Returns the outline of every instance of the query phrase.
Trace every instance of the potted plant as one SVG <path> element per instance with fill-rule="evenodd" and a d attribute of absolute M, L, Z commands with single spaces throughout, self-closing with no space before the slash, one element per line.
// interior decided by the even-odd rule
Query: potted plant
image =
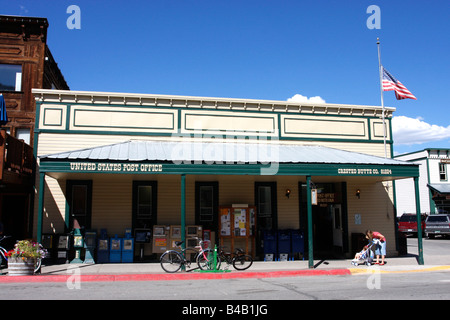
<path fill-rule="evenodd" d="M 45 251 L 42 246 L 37 243 L 27 240 L 21 240 L 16 243 L 13 250 L 11 250 L 6 254 L 8 261 L 8 274 L 13 276 L 18 275 L 30 275 L 34 274 L 35 269 L 35 265 L 37 261 L 44 257 Z"/>

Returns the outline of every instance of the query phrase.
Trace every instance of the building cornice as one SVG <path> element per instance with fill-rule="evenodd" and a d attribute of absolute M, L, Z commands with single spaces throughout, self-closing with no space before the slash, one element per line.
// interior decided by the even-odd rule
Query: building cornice
<path fill-rule="evenodd" d="M 61 90 L 33 89 L 32 91 L 35 97 L 36 101 L 43 102 L 76 103 L 102 104 L 121 105 L 161 106 L 166 107 L 180 107 L 200 109 L 234 110 L 245 111 L 263 111 L 318 114 L 343 115 L 354 115 L 373 116 L 377 117 L 382 115 L 382 107 L 376 106 L 337 104 L 302 103 L 286 101 L 231 98 L 168 95 L 152 94 L 119 93 L 109 92 L 73 91 Z M 393 112 L 397 109 L 389 107 L 385 107 L 386 116 L 391 117 Z"/>

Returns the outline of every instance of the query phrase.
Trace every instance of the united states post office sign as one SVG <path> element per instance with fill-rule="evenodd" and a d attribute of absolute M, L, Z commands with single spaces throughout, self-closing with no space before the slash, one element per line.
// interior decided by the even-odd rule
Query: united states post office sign
<path fill-rule="evenodd" d="M 126 162 L 104 161 L 65 161 L 57 160 L 50 161 L 44 159 L 40 161 L 39 170 L 41 173 L 48 172 L 97 173 L 124 174 L 206 174 L 259 175 L 322 176 L 373 176 L 402 177 L 415 177 L 419 176 L 418 165 L 377 166 L 369 165 L 361 165 L 357 166 L 351 165 L 295 163 L 277 163 L 261 164 L 235 163 L 231 164 L 225 163 L 214 163 L 214 164 L 190 162 L 174 163 L 169 161 L 163 162 Z"/>
<path fill-rule="evenodd" d="M 152 164 L 144 163 L 140 164 L 134 163 L 112 163 L 90 162 L 80 162 L 82 163 L 74 162 L 70 162 L 70 171 L 79 172 L 93 171 L 98 172 L 123 173 L 136 172 L 134 173 L 151 172 L 162 172 L 163 168 L 162 164 Z"/>

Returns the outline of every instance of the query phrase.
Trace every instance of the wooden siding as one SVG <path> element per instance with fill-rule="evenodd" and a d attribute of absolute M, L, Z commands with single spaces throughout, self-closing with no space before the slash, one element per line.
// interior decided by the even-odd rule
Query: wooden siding
<path fill-rule="evenodd" d="M 133 180 L 150 180 L 158 182 L 158 192 L 157 223 L 165 225 L 179 225 L 181 221 L 180 212 L 181 208 L 180 201 L 180 176 L 170 175 L 150 175 L 145 177 L 137 175 L 106 175 L 95 174 L 90 177 L 73 175 L 62 177 L 57 180 L 46 176 L 46 182 L 43 233 L 59 233 L 64 232 L 65 202 L 65 187 L 67 179 L 86 179 L 91 178 L 93 182 L 92 213 L 92 228 L 99 230 L 106 227 L 109 235 L 123 235 L 126 228 L 131 228 L 132 212 L 132 186 Z M 277 182 L 278 224 L 279 229 L 295 229 L 307 226 L 300 226 L 299 217 L 298 181 L 304 182 L 304 178 L 292 176 L 287 177 L 277 176 L 187 176 L 186 183 L 186 224 L 195 224 L 195 181 L 217 181 L 219 185 L 219 205 L 230 205 L 236 203 L 255 204 L 254 195 L 254 186 L 256 181 Z M 381 232 L 387 237 L 389 254 L 395 253 L 394 214 L 392 200 L 392 183 L 375 183 L 365 182 L 361 179 L 351 180 L 347 182 L 348 205 L 348 234 L 350 243 L 352 233 L 363 233 L 368 229 Z M 361 225 L 355 224 L 355 214 L 361 214 Z M 356 189 L 360 189 L 362 194 L 359 200 L 355 195 Z M 289 199 L 285 195 L 286 189 L 290 189 L 291 193 Z"/>

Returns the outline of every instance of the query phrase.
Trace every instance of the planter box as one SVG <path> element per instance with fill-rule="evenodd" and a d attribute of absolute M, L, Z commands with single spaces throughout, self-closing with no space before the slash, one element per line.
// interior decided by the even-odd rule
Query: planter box
<path fill-rule="evenodd" d="M 9 258 L 8 261 L 8 275 L 12 276 L 16 276 L 33 275 L 34 273 L 35 259 L 29 259 L 23 260 L 20 258 Z"/>

